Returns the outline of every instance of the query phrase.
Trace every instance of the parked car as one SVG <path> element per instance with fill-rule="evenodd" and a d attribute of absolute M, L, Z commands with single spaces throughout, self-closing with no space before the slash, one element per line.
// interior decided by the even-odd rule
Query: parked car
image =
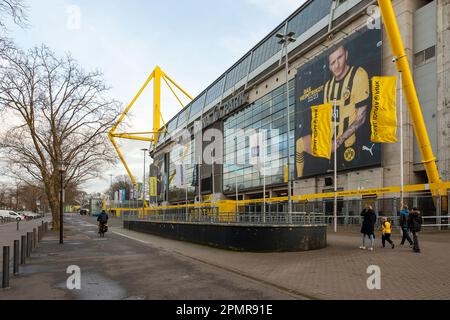
<path fill-rule="evenodd" d="M 13 211 L 4 210 L 0 210 L 0 220 L 9 219 L 7 218 L 12 219 L 19 221 L 21 221 L 26 220 L 25 216 L 19 214 Z"/>
<path fill-rule="evenodd" d="M 89 215 L 89 210 L 87 209 L 81 209 L 79 212 L 80 215 Z"/>
<path fill-rule="evenodd" d="M 26 217 L 24 218 L 31 219 L 35 219 L 40 217 L 40 215 L 36 213 L 28 211 L 26 211 L 19 213 L 22 215 Z"/>

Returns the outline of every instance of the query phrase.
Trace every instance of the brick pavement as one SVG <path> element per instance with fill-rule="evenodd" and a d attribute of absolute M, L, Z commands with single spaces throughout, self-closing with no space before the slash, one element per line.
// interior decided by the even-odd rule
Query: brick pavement
<path fill-rule="evenodd" d="M 359 250 L 361 236 L 354 232 L 343 232 L 336 234 L 328 232 L 328 247 L 322 250 L 298 253 L 247 253 L 233 252 L 141 234 L 116 227 L 113 231 L 139 239 L 164 250 L 186 256 L 276 285 L 303 295 L 320 299 L 441 299 L 450 299 L 450 280 L 447 273 L 450 267 L 450 232 L 425 232 L 420 235 L 422 254 L 416 254 L 408 247 L 393 249 L 381 249 L 381 238 L 377 239 L 375 252 Z M 381 290 L 367 290 L 367 268 L 372 265 L 381 267 Z M 394 234 L 393 239 L 397 246 L 401 240 L 399 234 Z"/>
<path fill-rule="evenodd" d="M 234 252 L 143 234 L 122 229 L 120 220 L 113 218 L 110 222 L 110 231 L 114 233 L 115 242 L 118 251 L 123 251 L 124 257 L 114 256 L 108 258 L 109 264 L 116 262 L 120 265 L 126 264 L 124 258 L 142 259 L 145 255 L 137 257 L 132 246 L 148 252 L 161 252 L 162 256 L 169 256 L 192 262 L 193 265 L 217 268 L 227 274 L 232 284 L 233 274 L 249 279 L 266 287 L 272 287 L 281 292 L 290 293 L 295 296 L 316 299 L 359 299 L 363 300 L 420 299 L 450 299 L 450 282 L 447 272 L 450 266 L 450 235 L 449 231 L 439 232 L 426 232 L 420 235 L 422 254 L 415 254 L 409 247 L 392 249 L 381 249 L 381 239 L 377 238 L 377 246 L 374 252 L 359 250 L 360 236 L 354 232 L 329 233 L 327 249 L 315 251 L 292 253 L 262 253 Z M 367 289 L 366 283 L 369 276 L 366 272 L 369 265 L 378 265 L 381 269 L 381 281 L 382 289 L 372 291 Z M 75 263 L 79 260 L 87 262 L 80 251 L 72 250 L 65 259 Z M 87 223 L 94 224 L 95 220 L 91 218 L 81 218 Z M 48 272 L 44 272 L 45 266 L 40 265 L 44 277 L 49 277 Z M 399 243 L 399 235 L 395 234 L 393 238 L 394 242 Z M 144 279 L 142 285 L 149 286 L 152 282 L 146 283 Z M 147 270 L 154 271 L 149 263 Z M 117 271 L 109 271 L 117 277 Z M 82 243 L 82 238 L 73 240 Z M 165 273 L 158 273 L 159 278 Z"/>

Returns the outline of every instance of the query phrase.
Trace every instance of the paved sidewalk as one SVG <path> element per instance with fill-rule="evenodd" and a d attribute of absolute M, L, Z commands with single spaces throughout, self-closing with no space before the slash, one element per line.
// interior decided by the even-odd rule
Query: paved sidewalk
<path fill-rule="evenodd" d="M 47 237 L 33 256 L 31 263 L 22 270 L 23 276 L 11 280 L 12 289 L 0 293 L 0 299 L 53 299 L 183 299 L 362 299 L 366 300 L 417 299 L 450 299 L 450 283 L 448 272 L 450 265 L 450 232 L 424 232 L 420 237 L 423 254 L 415 254 L 409 248 L 381 249 L 381 240 L 377 239 L 376 252 L 359 251 L 360 239 L 359 234 L 348 232 L 327 235 L 329 246 L 322 250 L 298 253 L 244 253 L 227 251 L 124 230 L 119 219 L 110 219 L 110 232 L 105 240 L 98 239 L 96 234 L 95 219 L 74 217 L 68 225 L 68 236 L 65 247 L 57 246 L 57 234 Z M 86 289 L 78 293 L 68 292 L 64 287 L 66 279 L 65 268 L 72 264 L 80 266 L 87 278 L 83 284 Z M 381 290 L 369 291 L 366 284 L 369 276 L 366 269 L 373 264 L 381 268 Z M 395 235 L 393 241 L 399 244 L 399 236 Z"/>
<path fill-rule="evenodd" d="M 360 242 L 360 235 L 354 232 L 328 233 L 328 247 L 322 250 L 299 253 L 243 253 L 226 251 L 134 232 L 117 228 L 115 232 L 135 238 L 169 252 L 189 257 L 269 283 L 279 286 L 301 295 L 322 299 L 425 299 L 450 299 L 450 280 L 447 273 L 450 268 L 450 232 L 425 232 L 420 235 L 422 254 L 413 253 L 409 246 L 393 249 L 382 249 L 380 236 L 376 241 L 376 248 L 374 252 L 359 250 Z M 379 266 L 381 270 L 381 290 L 368 291 L 367 284 L 368 277 L 367 268 L 373 265 Z M 401 240 L 399 234 L 394 234 L 393 240 L 398 246 Z"/>
<path fill-rule="evenodd" d="M 291 300 L 304 298 L 218 268 L 152 247 L 135 240 L 131 240 L 108 232 L 106 238 L 99 238 L 96 225 L 77 218 L 66 218 L 65 238 L 64 245 L 59 245 L 58 232 L 49 232 L 25 265 L 20 267 L 20 276 L 11 278 L 10 289 L 0 291 L 0 300 L 37 300 L 145 300 L 225 300 L 229 299 L 246 300 Z M 68 266 L 78 266 L 81 271 L 81 290 L 69 290 L 66 283 L 70 275 L 66 273 Z"/>

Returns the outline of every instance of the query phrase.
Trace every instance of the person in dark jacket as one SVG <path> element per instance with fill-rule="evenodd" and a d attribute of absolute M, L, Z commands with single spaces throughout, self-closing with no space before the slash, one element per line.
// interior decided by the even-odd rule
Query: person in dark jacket
<path fill-rule="evenodd" d="M 106 212 L 105 213 L 104 209 L 98 217 L 97 220 L 99 223 L 99 230 L 105 226 L 107 225 L 109 218 Z"/>
<path fill-rule="evenodd" d="M 412 208 L 414 209 L 410 212 L 408 219 L 408 227 L 411 232 L 413 235 L 413 251 L 420 254 L 420 250 L 418 238 L 418 234 L 421 230 L 421 227 L 423 223 L 423 219 L 422 219 L 420 211 L 416 208 Z"/>
<path fill-rule="evenodd" d="M 363 221 L 361 230 L 362 238 L 362 245 L 359 249 L 366 250 L 365 241 L 366 236 L 370 239 L 371 243 L 371 247 L 369 248 L 370 252 L 374 250 L 375 236 L 375 226 L 377 218 L 376 214 L 371 205 L 369 205 L 365 207 L 366 208 L 362 211 L 361 216 L 363 217 Z"/>
<path fill-rule="evenodd" d="M 402 240 L 400 246 L 404 246 L 406 239 L 409 243 L 411 247 L 413 245 L 413 241 L 411 239 L 409 235 L 408 221 L 409 215 L 409 209 L 407 205 L 403 205 L 402 209 L 400 212 L 400 222 L 399 222 L 402 232 Z"/>

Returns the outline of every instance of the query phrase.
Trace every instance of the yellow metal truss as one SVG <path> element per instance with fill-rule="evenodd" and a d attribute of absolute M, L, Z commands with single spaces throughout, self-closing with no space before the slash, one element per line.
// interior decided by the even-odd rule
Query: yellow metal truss
<path fill-rule="evenodd" d="M 157 66 L 153 71 L 139 91 L 120 117 L 118 121 L 110 131 L 109 134 L 109 138 L 135 187 L 138 188 L 138 185 L 121 152 L 115 140 L 116 139 L 123 139 L 148 142 L 151 143 L 155 148 L 157 143 L 159 134 L 167 130 L 167 126 L 162 116 L 161 109 L 161 84 L 163 80 L 181 105 L 183 109 L 185 106 L 171 85 L 175 86 L 179 90 L 189 99 L 194 100 L 191 96 Z M 117 129 L 143 92 L 151 82 L 153 79 L 154 83 L 153 104 L 153 131 L 147 132 L 116 133 Z M 165 124 L 161 128 L 161 120 Z M 149 206 L 145 201 L 145 207 Z"/>
<path fill-rule="evenodd" d="M 408 106 L 409 112 L 413 121 L 413 125 L 423 160 L 423 163 L 428 177 L 429 183 L 438 186 L 442 185 L 442 180 L 440 176 L 429 138 L 423 115 L 417 94 L 406 53 L 404 47 L 397 21 L 391 0 L 378 0 L 379 5 L 392 51 L 395 57 L 395 63 L 398 71 L 402 73 L 402 84 Z M 447 188 L 439 188 L 431 190 L 435 196 L 439 195 L 443 196 L 447 194 Z"/>

